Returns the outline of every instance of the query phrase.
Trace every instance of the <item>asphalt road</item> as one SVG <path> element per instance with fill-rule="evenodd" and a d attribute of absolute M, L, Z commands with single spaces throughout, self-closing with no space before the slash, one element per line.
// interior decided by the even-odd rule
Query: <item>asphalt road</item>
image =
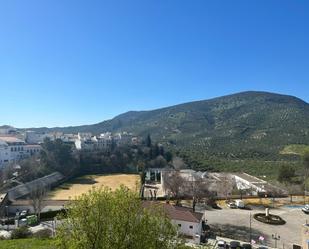
<path fill-rule="evenodd" d="M 277 248 L 292 248 L 292 244 L 297 244 L 301 245 L 301 229 L 302 225 L 309 221 L 309 215 L 304 214 L 299 208 L 285 208 L 271 209 L 269 213 L 278 215 L 286 221 L 286 224 L 277 226 L 273 225 L 269 225 L 256 221 L 252 216 L 251 230 L 253 234 L 251 238 L 258 241 L 259 235 L 265 237 L 264 244 L 275 248 L 275 242 L 272 238 L 272 234 L 280 235 L 280 240 L 277 241 Z M 261 210 L 251 210 L 229 209 L 225 208 L 221 210 L 206 210 L 206 218 L 211 228 L 221 231 L 225 233 L 228 231 L 232 234 L 238 234 L 248 241 L 250 240 L 250 213 L 252 214 L 265 211 Z"/>

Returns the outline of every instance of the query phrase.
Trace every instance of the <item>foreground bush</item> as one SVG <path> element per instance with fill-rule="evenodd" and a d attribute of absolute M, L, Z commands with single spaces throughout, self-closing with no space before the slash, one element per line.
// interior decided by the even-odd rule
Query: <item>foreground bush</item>
<path fill-rule="evenodd" d="M 14 239 L 28 238 L 32 236 L 32 232 L 27 227 L 23 226 L 21 227 L 20 227 L 14 230 L 13 231 L 11 235 L 11 238 Z"/>
<path fill-rule="evenodd" d="M 113 192 L 107 188 L 101 189 L 94 189 L 87 194 L 82 195 L 77 201 L 71 204 L 67 214 L 67 219 L 63 221 L 62 225 L 57 232 L 59 248 L 67 249 L 71 248 L 86 249 L 92 248 L 99 249 L 122 249 L 120 248 L 149 249 L 166 249 L 179 248 L 180 244 L 177 240 L 175 227 L 171 223 L 169 219 L 158 209 L 144 209 L 141 201 L 135 193 L 123 187 Z"/>
<path fill-rule="evenodd" d="M 43 229 L 38 231 L 34 233 L 33 232 L 33 237 L 35 238 L 42 239 L 51 238 L 52 236 L 52 232 L 51 230 L 46 228 L 47 229 Z"/>

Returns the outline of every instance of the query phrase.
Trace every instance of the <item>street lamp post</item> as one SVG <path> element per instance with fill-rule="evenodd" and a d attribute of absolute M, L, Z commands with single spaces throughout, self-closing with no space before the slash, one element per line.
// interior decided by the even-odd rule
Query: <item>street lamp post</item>
<path fill-rule="evenodd" d="M 249 230 L 250 228 L 249 235 L 249 239 L 251 245 L 252 242 L 252 215 L 250 211 L 249 224 Z"/>
<path fill-rule="evenodd" d="M 9 219 L 8 210 L 8 206 L 5 206 L 7 219 L 7 232 L 9 229 Z"/>
<path fill-rule="evenodd" d="M 280 240 L 280 234 L 279 236 L 276 232 L 275 234 L 272 234 L 272 238 L 275 242 L 275 248 L 277 248 L 277 241 Z"/>

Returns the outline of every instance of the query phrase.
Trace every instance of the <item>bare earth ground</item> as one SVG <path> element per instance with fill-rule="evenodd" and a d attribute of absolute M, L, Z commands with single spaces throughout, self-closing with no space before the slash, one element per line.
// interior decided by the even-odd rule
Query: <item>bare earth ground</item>
<path fill-rule="evenodd" d="M 140 179 L 139 175 L 131 174 L 113 174 L 111 175 L 89 175 L 77 178 L 67 183 L 62 184 L 62 185 L 50 193 L 49 199 L 54 200 L 66 200 L 73 199 L 81 194 L 86 193 L 94 187 L 98 187 L 105 186 L 110 188 L 114 190 L 118 188 L 122 185 L 126 186 L 132 190 L 137 191 L 139 190 Z"/>

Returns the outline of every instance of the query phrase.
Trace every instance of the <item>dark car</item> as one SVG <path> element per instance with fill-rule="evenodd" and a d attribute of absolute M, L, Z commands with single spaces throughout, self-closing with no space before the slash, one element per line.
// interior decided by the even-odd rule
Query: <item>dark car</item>
<path fill-rule="evenodd" d="M 230 249 L 241 249 L 241 247 L 240 242 L 236 241 L 231 241 L 230 244 Z"/>
<path fill-rule="evenodd" d="M 252 249 L 252 248 L 251 244 L 245 243 L 246 244 L 242 244 L 242 248 L 245 249 Z"/>

